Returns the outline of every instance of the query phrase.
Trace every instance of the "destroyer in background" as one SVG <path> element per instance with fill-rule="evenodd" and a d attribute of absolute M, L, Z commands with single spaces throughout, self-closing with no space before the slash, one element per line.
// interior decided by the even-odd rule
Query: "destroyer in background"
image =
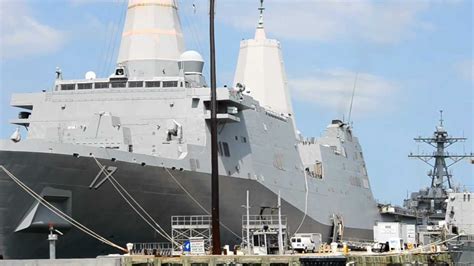
<path fill-rule="evenodd" d="M 474 261 L 474 194 L 466 189 L 454 185 L 449 167 L 464 159 L 468 159 L 472 162 L 473 154 L 457 154 L 448 152 L 447 148 L 458 142 L 463 142 L 467 139 L 463 137 L 453 137 L 449 135 L 443 124 L 442 111 L 440 111 L 440 120 L 432 137 L 416 137 L 414 141 L 427 143 L 436 149 L 432 153 L 414 154 L 410 153 L 409 157 L 420 159 L 432 168 L 427 174 L 431 180 L 430 186 L 419 191 L 411 193 L 410 197 L 404 200 L 403 207 L 388 205 L 380 205 L 381 212 L 384 217 L 391 216 L 396 220 L 416 224 L 416 234 L 413 234 L 413 243 L 426 246 L 442 244 L 448 248 L 452 253 L 453 260 L 457 263 L 469 263 Z"/>
<path fill-rule="evenodd" d="M 404 200 L 404 207 L 415 214 L 418 219 L 418 243 L 423 244 L 433 243 L 437 241 L 445 241 L 451 239 L 455 239 L 446 243 L 448 249 L 452 252 L 455 263 L 466 263 L 474 261 L 474 194 L 464 188 L 457 187 L 453 184 L 452 173 L 448 168 L 464 159 L 468 159 L 472 160 L 474 154 L 459 154 L 448 152 L 447 148 L 456 143 L 466 141 L 465 137 L 453 137 L 449 135 L 443 124 L 443 112 L 440 110 L 440 121 L 432 137 L 417 137 L 414 141 L 426 143 L 435 148 L 434 152 L 430 154 L 410 154 L 409 157 L 418 158 L 432 167 L 428 174 L 431 180 L 431 186 L 416 192 L 412 193 L 410 197 Z"/>
<path fill-rule="evenodd" d="M 57 257 L 91 257 L 117 251 L 79 231 L 42 206 L 23 190 L 12 176 L 16 177 L 60 210 L 111 241 L 123 246 L 128 242 L 159 242 L 164 240 L 137 215 L 124 200 L 111 178 L 119 182 L 163 228 L 170 228 L 171 215 L 203 215 L 210 210 L 210 176 L 209 89 L 202 74 L 204 62 L 198 52 L 185 50 L 176 0 L 130 0 L 128 7 L 116 69 L 109 78 L 98 78 L 90 71 L 85 79 L 65 80 L 58 68 L 53 88 L 46 92 L 13 94 L 10 105 L 23 109 L 11 123 L 19 126 L 10 139 L 0 140 L 0 164 L 5 168 L 0 173 L 0 253 L 6 258 L 41 258 L 47 255 L 48 244 L 45 238 L 51 224 L 65 234 L 58 239 Z M 241 243 L 241 219 L 245 211 L 241 207 L 246 198 L 246 190 L 250 191 L 252 214 L 256 214 L 267 206 L 273 206 L 279 192 L 282 199 L 282 213 L 288 217 L 288 232 L 320 232 L 324 241 L 346 238 L 371 240 L 373 223 L 381 218 L 372 194 L 361 147 L 350 126 L 339 120 L 332 121 L 321 138 L 303 138 L 296 129 L 279 42 L 265 37 L 262 6 L 254 39 L 242 40 L 233 87 L 218 89 L 219 157 L 221 202 L 222 242 L 232 245 Z"/>
<path fill-rule="evenodd" d="M 425 223 L 431 221 L 444 220 L 446 211 L 448 195 L 451 192 L 459 192 L 460 188 L 455 187 L 452 180 L 452 174 L 448 168 L 460 161 L 466 158 L 472 158 L 473 154 L 457 154 L 449 153 L 446 149 L 450 146 L 458 142 L 462 142 L 467 139 L 463 137 L 455 137 L 449 136 L 443 125 L 442 111 L 440 111 L 440 121 L 432 137 L 416 137 L 414 141 L 426 143 L 435 148 L 434 152 L 427 154 L 410 154 L 409 157 L 416 158 L 421 160 L 433 168 L 429 170 L 428 175 L 431 180 L 430 186 L 417 192 L 412 193 L 410 197 L 404 200 L 404 207 L 412 211 L 416 212 L 418 216 L 423 217 Z"/>

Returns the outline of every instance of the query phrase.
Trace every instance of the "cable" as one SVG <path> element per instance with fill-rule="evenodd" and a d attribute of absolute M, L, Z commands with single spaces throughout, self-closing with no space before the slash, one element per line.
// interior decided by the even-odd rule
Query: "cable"
<path fill-rule="evenodd" d="M 120 30 L 117 28 L 120 26 L 122 18 L 124 15 L 124 13 L 122 13 L 117 16 L 119 20 L 113 20 L 111 24 L 111 30 L 109 38 L 107 38 L 106 43 L 106 51 L 104 55 L 103 65 L 104 66 L 100 69 L 103 70 L 103 75 L 108 75 L 107 73 L 113 60 L 112 61 L 113 54 L 115 47 L 115 42 L 117 38 L 116 35 L 118 31 L 120 35 Z M 120 0 L 117 0 L 117 2 L 112 4 L 114 5 L 117 4 L 120 12 L 121 9 Z M 109 13 L 113 13 L 111 12 L 106 12 Z"/>
<path fill-rule="evenodd" d="M 146 221 L 146 219 L 142 216 L 140 214 L 128 200 L 123 194 L 116 186 L 117 185 L 121 188 L 123 192 L 125 192 L 128 197 L 136 204 L 157 227 L 159 230 L 155 229 L 151 224 L 150 226 L 160 233 L 159 229 L 160 230 L 162 230 L 165 236 L 161 235 L 166 239 L 171 239 L 171 238 L 166 232 L 148 213 L 128 192 L 113 176 L 114 175 L 108 175 L 113 182 L 112 183 L 114 187 L 119 193 L 140 216 Z M 94 159 L 101 170 L 104 166 L 93 156 Z"/>
<path fill-rule="evenodd" d="M 184 18 L 184 22 L 188 25 L 188 28 L 191 34 L 191 38 L 194 42 L 197 49 L 199 53 L 205 57 L 203 58 L 208 58 L 207 52 L 208 51 L 201 48 L 204 46 L 202 46 L 196 26 L 198 24 L 198 20 L 196 18 L 195 8 L 196 8 L 194 4 L 193 3 L 194 13 L 193 17 L 188 19 L 188 17 L 185 12 L 182 12 L 182 17 Z M 208 69 L 204 67 L 204 72 L 205 76 L 208 76 Z"/>
<path fill-rule="evenodd" d="M 111 20 L 110 16 L 112 12 L 105 12 L 107 13 L 105 18 L 106 24 L 106 31 L 104 35 L 105 39 L 105 42 L 104 42 L 102 47 L 100 56 L 101 60 L 99 64 L 99 69 L 97 70 L 99 74 L 99 75 L 103 76 L 105 75 L 105 71 L 104 69 L 106 65 L 106 61 L 109 48 L 110 44 L 109 43 L 112 39 L 112 34 L 111 30 L 113 30 L 113 24 L 109 23 L 110 19 Z"/>
<path fill-rule="evenodd" d="M 166 239 L 176 243 L 166 232 L 141 206 L 118 182 L 112 175 L 108 175 L 111 180 L 114 187 L 124 199 L 141 218 L 149 225 L 154 229 L 162 236 Z M 190 197 L 192 201 L 196 203 L 207 215 L 210 215 L 209 211 L 203 207 L 181 183 L 174 176 L 167 168 L 164 168 L 181 189 Z M 127 195 L 145 214 L 157 227 L 163 231 L 163 234 L 157 229 L 147 220 L 143 216 L 130 202 L 116 186 L 113 182 L 115 182 Z M 243 239 L 238 234 L 234 232 L 227 226 L 220 221 L 220 225 L 231 233 L 239 239 Z M 92 157 L 96 162 L 102 170 L 103 165 L 98 161 L 96 157 L 92 155 Z M 162 235 L 165 234 L 166 236 Z"/>
<path fill-rule="evenodd" d="M 83 232 L 100 241 L 111 246 L 120 250 L 128 253 L 128 250 L 114 243 L 99 235 L 93 231 L 72 218 L 58 209 L 47 201 L 26 185 L 20 180 L 10 172 L 1 164 L 0 167 L 11 179 L 31 196 L 41 204 L 52 212 L 72 225 Z"/>
<path fill-rule="evenodd" d="M 117 30 L 114 35 L 112 41 L 113 42 L 116 44 L 112 46 L 112 48 L 110 56 L 110 63 L 108 63 L 108 66 L 113 65 L 114 56 L 117 46 L 121 46 L 120 45 L 121 37 L 121 32 L 119 28 L 119 26 L 123 24 L 124 22 L 125 16 L 127 12 L 127 9 L 125 12 L 121 12 L 119 20 L 116 29 L 117 27 Z M 121 0 L 118 0 L 119 10 L 121 10 Z M 127 1 L 123 2 L 126 3 L 127 3 Z"/>
<path fill-rule="evenodd" d="M 118 188 L 117 186 L 118 182 L 112 176 L 110 177 L 109 177 L 113 186 L 122 197 L 137 214 L 151 227 L 160 235 L 167 240 L 172 243 L 174 242 L 170 236 L 152 219 L 151 219 L 154 224 L 158 226 L 157 227 L 156 229 L 151 223 L 151 222 L 146 219 L 133 205 L 123 194 Z M 149 214 L 145 212 L 147 216 Z M 141 208 L 140 204 L 138 206 Z M 161 229 L 162 231 L 159 230 Z"/>
<path fill-rule="evenodd" d="M 193 201 L 208 215 L 211 215 L 208 210 L 201 205 L 191 194 L 190 192 L 185 189 L 182 185 L 171 173 L 168 169 L 164 167 L 164 168 L 172 178 L 178 185 L 191 199 Z M 242 239 L 241 236 L 240 236 L 234 232 L 228 227 L 220 221 L 220 225 L 231 233 L 239 239 Z"/>
<path fill-rule="evenodd" d="M 304 215 L 301 221 L 301 222 L 297 228 L 294 234 L 293 235 L 297 233 L 303 224 L 305 219 L 307 215 L 308 199 L 308 192 L 309 194 L 307 179 L 307 175 L 305 170 L 304 169 L 305 185 L 305 189 L 306 193 L 305 194 L 305 204 Z"/>
<path fill-rule="evenodd" d="M 422 246 L 420 246 L 411 250 L 409 250 L 409 253 L 420 252 L 418 251 L 423 251 L 423 249 L 430 246 L 442 244 L 455 239 L 461 236 L 463 236 L 466 234 L 462 232 L 461 233 L 449 239 L 436 241 L 432 243 L 427 244 Z"/>
<path fill-rule="evenodd" d="M 179 245 L 177 242 L 173 241 L 172 237 L 167 234 L 167 233 L 149 214 L 128 192 L 113 176 L 112 174 L 106 176 L 110 179 L 113 186 L 117 191 L 120 195 L 138 215 L 151 227 L 160 235 L 167 240 L 174 244 Z M 148 218 L 149 220 L 146 219 L 127 198 L 123 193 L 124 192 Z M 106 168 L 93 156 L 92 156 L 101 170 Z M 155 225 L 153 227 L 152 223 Z"/>

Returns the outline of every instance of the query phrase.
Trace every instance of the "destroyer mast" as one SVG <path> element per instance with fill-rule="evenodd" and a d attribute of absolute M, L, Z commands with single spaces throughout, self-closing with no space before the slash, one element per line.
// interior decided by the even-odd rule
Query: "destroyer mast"
<path fill-rule="evenodd" d="M 448 172 L 449 167 L 466 158 L 473 159 L 473 153 L 467 154 L 452 154 L 445 150 L 455 143 L 467 141 L 465 137 L 451 137 L 445 129 L 443 123 L 443 112 L 441 109 L 439 123 L 432 137 L 418 137 L 413 139 L 417 142 L 421 142 L 429 144 L 436 149 L 432 154 L 416 154 L 410 153 L 408 157 L 419 159 L 432 167 L 428 174 L 431 179 L 431 186 L 418 192 L 412 193 L 410 198 L 404 201 L 404 207 L 415 211 L 423 216 L 427 216 L 431 218 L 435 218 L 444 219 L 446 209 L 445 202 L 448 196 L 448 192 L 453 192 L 458 189 L 453 186 L 452 177 L 452 173 Z"/>

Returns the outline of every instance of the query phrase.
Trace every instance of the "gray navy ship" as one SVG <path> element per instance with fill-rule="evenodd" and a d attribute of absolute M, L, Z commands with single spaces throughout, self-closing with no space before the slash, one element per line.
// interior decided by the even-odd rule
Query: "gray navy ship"
<path fill-rule="evenodd" d="M 45 258 L 48 253 L 47 233 L 51 225 L 63 232 L 57 247 L 58 257 L 93 257 L 101 254 L 118 253 L 115 249 L 85 234 L 47 209 L 27 193 L 12 176 L 19 180 L 57 208 L 107 239 L 122 246 L 129 242 L 158 242 L 164 240 L 131 209 L 109 179 L 112 175 L 164 229 L 170 228 L 170 217 L 174 215 L 205 215 L 211 206 L 210 124 L 210 90 L 203 75 L 204 60 L 198 52 L 185 50 L 176 1 L 171 0 L 129 0 L 116 68 L 111 77 L 99 78 L 92 72 L 87 73 L 85 79 L 63 80 L 61 69 L 57 69 L 53 88 L 43 92 L 12 94 L 11 105 L 20 109 L 19 116 L 9 122 L 19 127 L 9 139 L 0 140 L 0 218 L 0 253 L 6 258 Z M 321 137 L 304 137 L 298 132 L 290 99 L 279 41 L 266 38 L 262 6 L 254 38 L 241 41 L 233 86 L 217 89 L 218 115 L 220 206 L 223 244 L 240 244 L 242 216 L 245 212 L 246 190 L 250 191 L 251 212 L 257 214 L 260 207 L 274 206 L 279 192 L 282 199 L 282 213 L 288 217 L 288 229 L 292 234 L 302 222 L 299 232 L 321 232 L 324 242 L 333 238 L 334 216 L 344 227 L 343 238 L 365 240 L 373 239 L 373 224 L 381 218 L 372 193 L 362 149 L 350 126 L 339 119 L 332 120 Z"/>

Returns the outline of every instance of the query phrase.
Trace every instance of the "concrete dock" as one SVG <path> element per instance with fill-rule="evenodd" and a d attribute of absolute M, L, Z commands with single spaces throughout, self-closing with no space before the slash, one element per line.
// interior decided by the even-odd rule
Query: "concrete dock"
<path fill-rule="evenodd" d="M 214 256 L 210 255 L 200 256 L 192 256 L 158 257 L 141 255 L 100 257 L 92 259 L 67 259 L 45 260 L 0 260 L 0 266 L 72 266 L 142 266 L 178 265 L 189 266 L 198 264 L 203 265 L 234 265 L 238 264 L 247 265 L 251 264 L 268 266 L 273 265 L 290 265 L 294 266 L 305 265 L 396 265 L 404 264 L 413 265 L 453 265 L 452 258 L 448 252 L 428 253 L 385 253 L 381 254 L 375 253 L 357 252 L 353 252 L 347 255 L 339 254 L 304 254 L 282 255 L 253 256 L 241 255 L 226 255 Z"/>
<path fill-rule="evenodd" d="M 250 264 L 265 265 L 292 265 L 296 266 L 303 265 L 380 265 L 395 264 L 442 265 L 453 265 L 449 252 L 431 253 L 407 253 L 403 254 L 387 253 L 383 254 L 369 253 L 365 253 L 352 253 L 347 255 L 325 254 L 305 254 L 283 255 L 251 256 L 236 256 L 232 255 L 222 256 L 191 256 L 169 257 L 135 256 L 123 257 L 122 262 L 124 266 L 143 265 L 149 265 L 160 266 L 165 264 L 169 264 L 188 266 L 195 264 L 220 265 L 221 264 L 242 264 L 246 265 Z"/>
<path fill-rule="evenodd" d="M 123 257 L 99 257 L 101 258 L 79 259 L 59 259 L 51 260 L 47 259 L 27 260 L 0 260 L 0 266 L 118 266 L 125 265 L 124 262 Z"/>

